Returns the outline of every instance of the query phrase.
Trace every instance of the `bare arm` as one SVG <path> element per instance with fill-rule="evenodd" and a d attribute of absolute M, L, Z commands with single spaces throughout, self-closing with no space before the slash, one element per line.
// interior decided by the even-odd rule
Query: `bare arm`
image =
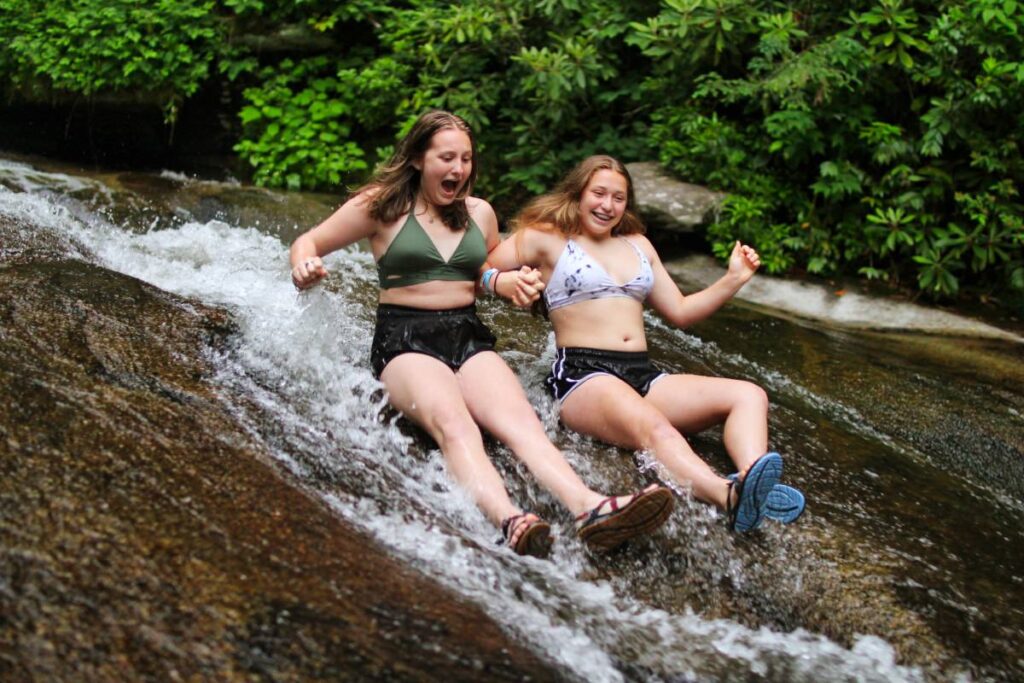
<path fill-rule="evenodd" d="M 540 271 L 522 259 L 517 245 L 526 241 L 526 231 L 520 231 L 494 245 L 483 268 L 496 268 L 500 271 L 495 282 L 495 293 L 511 300 L 516 305 L 522 307 L 528 306 L 539 297 L 545 286 Z"/>
<path fill-rule="evenodd" d="M 322 223 L 298 237 L 292 245 L 290 251 L 291 273 L 293 282 L 298 289 L 306 289 L 316 284 L 328 274 L 322 262 L 322 257 L 336 250 L 373 235 L 379 227 L 379 223 L 370 216 L 368 210 L 368 199 L 364 193 L 350 199 Z"/>
<path fill-rule="evenodd" d="M 683 295 L 669 275 L 648 241 L 643 245 L 653 268 L 655 284 L 648 298 L 650 305 L 667 320 L 677 327 L 684 328 L 707 318 L 715 312 L 752 278 L 760 264 L 759 256 L 754 249 L 737 241 L 730 256 L 728 271 L 724 276 L 703 290 L 687 296 Z"/>
<path fill-rule="evenodd" d="M 520 254 L 521 244 L 528 242 L 527 229 L 516 232 L 490 250 L 488 257 L 488 264 L 502 271 L 514 270 L 526 265 L 534 265 L 527 262 Z"/>
<path fill-rule="evenodd" d="M 467 208 L 473 220 L 481 230 L 484 236 L 486 247 L 489 252 L 495 248 L 500 242 L 500 238 L 498 232 L 498 223 L 497 218 L 492 206 L 486 200 L 474 197 L 467 198 Z"/>
<path fill-rule="evenodd" d="M 501 244 L 496 215 L 490 204 L 482 199 L 473 198 L 469 206 L 470 213 L 473 219 L 483 232 L 486 247 L 489 254 Z M 505 286 L 499 286 L 498 279 L 492 279 L 490 285 L 495 293 L 508 298 L 514 298 L 514 289 L 509 291 L 509 281 L 514 279 L 506 277 Z M 484 288 L 483 274 L 494 267 L 488 258 L 481 266 L 476 284 L 478 294 L 486 294 L 492 290 Z"/>

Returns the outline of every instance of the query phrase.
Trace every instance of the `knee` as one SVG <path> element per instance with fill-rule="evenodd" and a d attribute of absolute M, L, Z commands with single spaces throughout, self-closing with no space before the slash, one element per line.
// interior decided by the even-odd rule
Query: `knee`
<path fill-rule="evenodd" d="M 747 405 L 760 412 L 767 413 L 769 405 L 769 399 L 767 394 L 764 389 L 757 385 L 749 382 L 742 382 L 741 397 L 741 403 Z"/>
<path fill-rule="evenodd" d="M 654 446 L 658 444 L 662 445 L 684 439 L 679 432 L 668 420 L 662 416 L 658 416 L 643 423 L 643 436 L 640 441 L 646 445 Z"/>
<path fill-rule="evenodd" d="M 429 430 L 441 446 L 449 444 L 481 439 L 481 435 L 478 427 L 467 410 L 463 407 L 446 407 L 434 411 L 429 420 Z"/>

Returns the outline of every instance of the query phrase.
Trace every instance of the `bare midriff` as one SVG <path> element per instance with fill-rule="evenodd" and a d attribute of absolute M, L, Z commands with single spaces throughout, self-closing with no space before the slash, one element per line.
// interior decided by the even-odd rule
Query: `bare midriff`
<path fill-rule="evenodd" d="M 407 286 L 381 290 L 379 294 L 379 302 L 385 304 L 399 305 L 430 310 L 441 310 L 465 307 L 475 303 L 475 283 L 468 281 L 449 281 L 435 280 Z"/>
<path fill-rule="evenodd" d="M 627 297 L 613 297 L 580 302 L 550 312 L 549 317 L 554 327 L 557 347 L 582 347 L 631 352 L 643 351 L 647 349 L 643 323 L 643 307 L 641 303 Z"/>

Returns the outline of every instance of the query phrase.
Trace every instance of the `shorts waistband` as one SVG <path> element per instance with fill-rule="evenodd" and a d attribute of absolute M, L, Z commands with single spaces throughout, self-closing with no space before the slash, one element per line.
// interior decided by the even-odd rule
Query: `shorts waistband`
<path fill-rule="evenodd" d="M 645 360 L 649 357 L 648 351 L 621 351 L 600 349 L 585 347 L 558 347 L 555 352 L 566 357 L 599 358 L 620 360 L 624 361 Z"/>
<path fill-rule="evenodd" d="M 392 316 L 411 317 L 417 316 L 435 318 L 464 314 L 475 314 L 476 310 L 475 303 L 462 307 L 447 309 L 426 309 L 393 304 L 386 304 L 380 303 L 377 308 L 377 315 L 378 319 Z"/>

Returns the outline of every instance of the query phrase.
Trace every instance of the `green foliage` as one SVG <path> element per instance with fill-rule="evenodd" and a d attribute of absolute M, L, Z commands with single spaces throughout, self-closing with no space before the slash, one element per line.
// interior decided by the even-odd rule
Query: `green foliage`
<path fill-rule="evenodd" d="M 212 10 L 213 0 L 153 0 L 144 4 L 131 0 L 5 0 L 0 11 L 0 65 L 15 88 L 62 92 L 90 96 L 110 91 L 130 91 L 155 97 L 163 102 L 168 120 L 174 120 L 180 102 L 192 94 L 207 77 L 216 52 L 219 30 Z"/>
<path fill-rule="evenodd" d="M 406 68 L 387 57 L 379 59 L 364 69 L 349 68 L 335 69 L 326 57 L 316 57 L 297 64 L 287 60 L 261 72 L 261 85 L 245 90 L 246 103 L 239 114 L 248 134 L 235 149 L 255 167 L 254 178 L 258 183 L 295 189 L 323 187 L 326 183 L 335 188 L 345 179 L 367 169 L 366 153 L 354 140 L 360 136 L 354 134 L 374 125 L 376 121 L 391 113 L 375 107 L 375 103 L 397 99 L 401 96 L 407 76 Z"/>
<path fill-rule="evenodd" d="M 475 127 L 481 158 L 481 184 L 490 198 L 508 210 L 531 194 L 542 191 L 585 153 L 603 151 L 636 159 L 646 147 L 637 82 L 621 85 L 621 68 L 639 60 L 639 54 L 623 42 L 630 21 L 644 11 L 643 2 L 630 9 L 595 0 L 555 2 L 468 0 L 458 4 L 429 0 L 414 0 L 401 4 L 364 3 L 363 13 L 351 13 L 351 4 L 323 13 L 313 11 L 306 16 L 310 26 L 327 33 L 369 36 L 374 40 L 350 47 L 347 54 L 279 65 L 255 72 L 246 54 L 233 55 L 226 74 L 258 81 L 244 92 L 248 102 L 242 111 L 245 136 L 235 149 L 256 168 L 255 179 L 266 184 L 317 188 L 336 187 L 340 179 L 356 179 L 423 109 L 442 108 L 459 112 Z M 309 149 L 324 133 L 343 141 L 334 149 Z M 308 108 L 314 103 L 332 116 L 320 120 Z M 322 83 L 315 96 L 305 94 L 313 78 Z"/>
<path fill-rule="evenodd" d="M 641 111 L 637 83 L 623 83 L 623 70 L 637 61 L 640 56 L 623 42 L 630 21 L 644 12 L 644 2 L 624 5 L 593 0 L 534 2 L 530 0 L 467 0 L 457 5 L 433 0 L 418 0 L 388 17 L 376 34 L 397 60 L 407 65 L 413 75 L 405 99 L 394 104 L 398 117 L 407 119 L 432 106 L 461 112 L 476 129 L 483 162 L 481 184 L 498 204 L 508 211 L 529 195 L 542 191 L 591 149 L 636 158 L 646 146 L 638 116 Z"/>
<path fill-rule="evenodd" d="M 128 92 L 164 106 L 170 121 L 186 99 L 211 77 L 231 83 L 240 97 L 238 154 L 252 165 L 256 182 L 289 188 L 328 189 L 360 182 L 422 110 L 439 106 L 467 117 L 478 133 L 480 189 L 506 215 L 551 184 L 586 154 L 605 152 L 630 161 L 656 155 L 682 178 L 729 192 L 718 219 L 706 231 L 716 253 L 725 256 L 736 238 L 756 244 L 768 272 L 850 273 L 909 286 L 941 299 L 964 293 L 1024 298 L 1024 209 L 1019 196 L 1024 93 L 1024 5 L 1015 0 L 863 0 L 854 4 L 811 0 L 642 0 L 625 4 L 594 0 L 401 0 L 152 0 L 4 0 L 0 5 L 0 63 L 9 95 L 93 97 Z"/>
<path fill-rule="evenodd" d="M 1022 86 L 1024 82 L 1024 9 L 1014 0 L 980 0 L 970 3 L 918 3 L 905 0 L 876 0 L 842 12 L 824 3 L 758 2 L 734 10 L 728 31 L 741 59 L 708 47 L 687 50 L 697 26 L 707 30 L 708 20 L 694 17 L 714 4 L 664 0 L 661 13 L 636 28 L 634 40 L 654 62 L 644 87 L 675 93 L 652 114 L 651 134 L 663 161 L 682 176 L 730 192 L 719 221 L 707 231 L 717 253 L 724 253 L 737 237 L 756 243 L 770 272 L 781 272 L 795 265 L 822 275 L 846 272 L 913 285 L 934 297 L 952 297 L 966 286 L 979 293 L 1024 291 L 1024 208 L 1019 201 Z"/>

